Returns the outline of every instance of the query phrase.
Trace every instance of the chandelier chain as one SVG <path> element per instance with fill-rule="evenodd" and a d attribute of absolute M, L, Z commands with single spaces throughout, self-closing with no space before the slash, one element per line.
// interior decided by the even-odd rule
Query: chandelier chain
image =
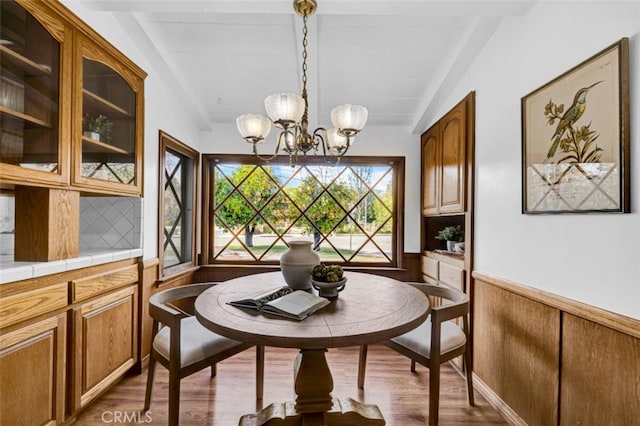
<path fill-rule="evenodd" d="M 307 59 L 308 55 L 307 50 L 307 36 L 308 32 L 307 25 L 307 17 L 306 13 L 303 17 L 303 44 L 302 42 L 303 50 L 302 77 L 303 87 L 302 92 L 302 96 L 305 102 L 305 108 L 303 116 L 303 120 L 308 121 L 308 112 L 307 89 Z"/>

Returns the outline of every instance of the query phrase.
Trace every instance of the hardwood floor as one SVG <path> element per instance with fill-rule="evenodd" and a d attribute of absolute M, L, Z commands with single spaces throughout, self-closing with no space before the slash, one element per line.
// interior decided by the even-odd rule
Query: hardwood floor
<path fill-rule="evenodd" d="M 205 425 L 228 426 L 237 425 L 239 417 L 275 402 L 293 400 L 293 362 L 298 350 L 267 347 L 265 353 L 265 375 L 264 400 L 262 406 L 257 405 L 255 399 L 255 349 L 250 349 L 218 364 L 217 377 L 210 379 L 210 369 L 206 369 L 182 380 L 180 415 L 181 425 Z M 418 365 L 416 373 L 410 373 L 410 360 L 381 345 L 371 345 L 369 349 L 365 390 L 358 390 L 357 383 L 358 347 L 330 349 L 326 355 L 334 380 L 333 396 L 339 398 L 351 397 L 362 402 L 377 404 L 389 426 L 409 426 L 426 424 L 428 416 L 428 369 Z M 142 413 L 146 381 L 146 369 L 142 374 L 125 378 L 77 417 L 77 424 L 83 426 L 111 424 L 167 424 L 168 373 L 162 366 L 158 366 L 152 401 L 149 413 Z M 476 407 L 467 405 L 465 381 L 451 366 L 445 365 L 441 373 L 440 425 L 470 425 L 507 424 L 479 393 L 475 393 Z"/>

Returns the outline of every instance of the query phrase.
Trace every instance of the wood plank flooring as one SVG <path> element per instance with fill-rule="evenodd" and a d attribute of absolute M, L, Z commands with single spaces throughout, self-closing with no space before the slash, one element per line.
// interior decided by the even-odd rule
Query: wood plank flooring
<path fill-rule="evenodd" d="M 257 404 L 255 398 L 255 349 L 250 349 L 218 364 L 216 378 L 210 379 L 210 369 L 206 369 L 182 380 L 180 425 L 204 425 L 227 426 L 237 425 L 239 417 L 275 402 L 289 401 L 295 398 L 293 387 L 293 362 L 298 350 L 267 347 L 265 353 L 264 401 L 262 405 Z M 371 345 L 369 349 L 365 390 L 358 390 L 357 385 L 358 347 L 329 349 L 327 359 L 333 375 L 334 389 L 332 395 L 336 398 L 350 397 L 365 403 L 377 404 L 389 426 L 414 426 L 426 424 L 428 417 L 428 369 L 418 365 L 416 373 L 410 373 L 410 360 L 381 345 Z M 146 381 L 146 369 L 143 374 L 126 377 L 78 416 L 76 425 L 86 426 L 110 424 L 146 424 L 167 425 L 168 373 L 162 366 L 158 366 L 152 401 L 148 415 L 141 413 L 143 407 Z M 502 425 L 507 424 L 479 393 L 475 393 L 476 407 L 467 405 L 465 381 L 451 366 L 445 365 L 441 373 L 440 425 Z"/>

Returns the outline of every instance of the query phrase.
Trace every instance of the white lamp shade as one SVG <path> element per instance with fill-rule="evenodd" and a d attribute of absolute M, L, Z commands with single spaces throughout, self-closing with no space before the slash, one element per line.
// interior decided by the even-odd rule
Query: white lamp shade
<path fill-rule="evenodd" d="M 237 127 L 239 132 L 242 136 L 244 138 L 263 139 L 267 137 L 271 129 L 271 123 L 268 118 L 257 114 L 246 114 L 237 118 L 236 121 Z"/>
<path fill-rule="evenodd" d="M 327 147 L 333 152 L 340 152 L 342 149 L 347 148 L 347 138 L 344 136 L 339 134 L 337 128 L 332 128 L 327 131 Z M 353 143 L 353 136 L 351 140 Z"/>
<path fill-rule="evenodd" d="M 331 119 L 334 126 L 338 129 L 351 129 L 359 131 L 365 126 L 368 116 L 368 110 L 364 107 L 360 105 L 343 104 L 336 107 L 331 111 Z"/>
<path fill-rule="evenodd" d="M 299 95 L 291 93 L 277 93 L 266 97 L 264 103 L 268 115 L 274 123 L 278 121 L 287 121 L 296 123 L 300 121 L 304 113 L 305 108 L 304 99 Z"/>

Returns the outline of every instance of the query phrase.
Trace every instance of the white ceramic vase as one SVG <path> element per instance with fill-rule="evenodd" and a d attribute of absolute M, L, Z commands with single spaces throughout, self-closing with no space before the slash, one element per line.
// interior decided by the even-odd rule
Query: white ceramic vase
<path fill-rule="evenodd" d="M 302 289 L 304 290 L 311 289 L 311 272 L 314 266 L 320 263 L 320 256 L 312 250 L 312 242 L 308 241 L 297 240 L 288 242 L 289 247 L 281 256 L 280 261 L 280 265 L 283 276 L 288 286 L 294 289 Z"/>

